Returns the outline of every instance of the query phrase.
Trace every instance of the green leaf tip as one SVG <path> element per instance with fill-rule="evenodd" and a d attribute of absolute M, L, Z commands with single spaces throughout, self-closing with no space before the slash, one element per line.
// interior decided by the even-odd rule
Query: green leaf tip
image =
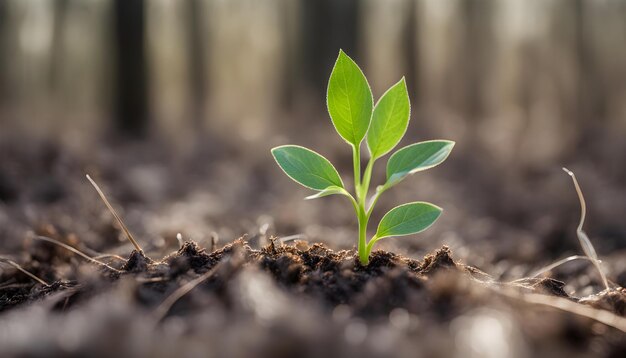
<path fill-rule="evenodd" d="M 410 116 L 410 102 L 407 88 L 404 76 L 403 78 L 395 84 L 384 93 L 377 103 L 373 111 L 372 119 L 369 130 L 367 134 L 367 144 L 372 158 L 376 159 L 382 157 L 393 149 L 400 141 L 405 134 L 408 127 Z"/>
<path fill-rule="evenodd" d="M 398 183 L 408 176 L 417 172 L 432 168 L 440 164 L 446 160 L 455 145 L 455 141 L 445 140 L 432 140 L 417 143 L 401 148 L 391 156 L 388 162 L 386 171 L 387 179 L 385 186 L 386 189 Z"/>
<path fill-rule="evenodd" d="M 291 145 L 284 145 L 272 149 L 271 152 L 278 165 L 291 179 L 304 186 L 311 189 L 320 191 L 332 186 L 343 188 L 343 183 L 337 171 L 331 163 L 321 155 L 311 150 L 301 146 Z"/>
<path fill-rule="evenodd" d="M 365 136 L 368 130 L 372 116 L 373 100 L 371 89 L 364 74 L 357 64 L 342 50 L 340 50 L 330 76 L 327 91 L 327 108 L 333 124 L 340 136 L 351 145 L 358 146 Z"/>

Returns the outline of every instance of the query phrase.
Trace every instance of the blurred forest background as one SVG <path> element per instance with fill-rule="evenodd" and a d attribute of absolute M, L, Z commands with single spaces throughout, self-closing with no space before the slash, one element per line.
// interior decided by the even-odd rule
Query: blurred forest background
<path fill-rule="evenodd" d="M 306 191 L 284 178 L 271 161 L 269 147 L 296 142 L 316 149 L 350 172 L 349 151 L 332 130 L 325 103 L 326 82 L 340 47 L 362 66 L 376 98 L 405 74 L 413 104 L 411 124 L 403 146 L 417 140 L 444 138 L 458 141 L 450 161 L 430 174 L 421 174 L 384 202 L 387 207 L 407 198 L 433 201 L 447 209 L 445 218 L 423 239 L 390 240 L 389 244 L 431 248 L 446 242 L 462 252 L 463 243 L 475 241 L 469 250 L 502 245 L 487 261 L 501 256 L 531 259 L 540 252 L 556 258 L 579 250 L 574 234 L 579 208 L 570 179 L 559 169 L 566 164 L 578 174 L 590 205 L 588 230 L 604 256 L 626 246 L 626 1 L 620 0 L 359 0 L 0 0 L 0 141 L 4 186 L 28 191 L 29 178 L 19 151 L 51 150 L 31 143 L 53 142 L 87 156 L 75 171 L 46 166 L 34 172 L 84 187 L 81 169 L 118 165 L 123 174 L 104 176 L 116 197 L 128 211 L 133 207 L 120 188 L 137 178 L 136 192 L 159 187 L 159 175 L 176 190 L 179 205 L 150 222 L 155 223 L 185 207 L 190 208 L 182 224 L 167 229 L 183 231 L 203 220 L 214 231 L 229 225 L 232 237 L 250 230 L 238 220 L 247 220 L 258 224 L 272 215 L 278 235 L 307 232 L 310 239 L 322 240 L 329 235 L 341 237 L 341 246 L 352 246 L 354 230 L 349 207 L 339 199 L 302 203 Z M 197 153 L 188 157 L 188 167 L 163 165 L 173 149 Z M 192 215 L 202 199 L 221 207 Z M 164 200 L 152 192 L 142 197 L 163 210 Z M 9 206 L 3 206 L 2 223 L 17 221 Z M 307 229 L 314 222 L 329 226 L 327 231 Z M 13 231 L 2 229 L 3 239 L 16 241 Z M 113 159 L 91 160 L 110 149 Z M 141 151 L 127 142 L 151 142 Z M 84 194 L 93 207 L 94 199 L 88 186 Z M 194 233 L 196 238 L 206 236 L 205 226 Z M 37 214 L 24 222 L 44 221 Z M 36 197 L 25 194 L 16 201 Z M 126 138 L 123 142 L 101 138 Z"/>

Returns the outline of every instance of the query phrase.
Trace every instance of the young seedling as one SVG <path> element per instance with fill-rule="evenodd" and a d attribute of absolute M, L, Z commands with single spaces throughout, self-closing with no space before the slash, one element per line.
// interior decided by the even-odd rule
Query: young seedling
<path fill-rule="evenodd" d="M 447 158 L 455 143 L 447 140 L 436 140 L 421 142 L 401 148 L 392 155 L 387 162 L 386 181 L 376 189 L 366 205 L 374 163 L 391 151 L 399 142 L 407 130 L 410 114 L 410 102 L 404 77 L 385 92 L 375 105 L 369 84 L 362 71 L 352 59 L 340 50 L 329 80 L 327 92 L 327 106 L 333 124 L 337 132 L 351 147 L 353 156 L 355 196 L 348 192 L 339 174 L 330 161 L 312 150 L 297 145 L 286 145 L 273 148 L 271 152 L 278 164 L 289 177 L 298 183 L 318 192 L 306 198 L 311 199 L 337 194 L 346 196 L 353 205 L 358 221 L 358 254 L 361 265 L 367 265 L 373 246 L 381 239 L 418 233 L 430 227 L 441 214 L 442 209 L 428 202 L 413 202 L 396 207 L 383 216 L 373 237 L 368 241 L 366 235 L 368 223 L 374 207 L 381 195 L 411 174 L 434 167 Z M 361 177 L 361 144 L 365 138 L 370 157 Z"/>

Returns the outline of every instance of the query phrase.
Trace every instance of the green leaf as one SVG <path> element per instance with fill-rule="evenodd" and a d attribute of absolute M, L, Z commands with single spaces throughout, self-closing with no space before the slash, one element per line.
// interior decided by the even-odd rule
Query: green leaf
<path fill-rule="evenodd" d="M 410 115 L 410 105 L 408 92 L 404 77 L 401 80 L 385 92 L 374 108 L 371 125 L 367 134 L 367 142 L 372 158 L 376 159 L 385 155 L 395 147 L 404 135 L 407 129 Z"/>
<path fill-rule="evenodd" d="M 408 175 L 434 167 L 441 163 L 447 158 L 456 142 L 445 140 L 433 140 L 421 142 L 404 147 L 393 154 L 390 158 L 387 165 L 387 181 L 384 186 L 385 190 L 401 181 Z"/>
<path fill-rule="evenodd" d="M 349 196 L 351 195 L 343 188 L 338 186 L 329 186 L 323 190 L 313 195 L 308 196 L 304 199 L 308 200 L 315 199 L 331 195 L 339 194 Z"/>
<path fill-rule="evenodd" d="M 353 145 L 358 146 L 366 135 L 372 115 L 373 99 L 370 87 L 364 74 L 355 62 L 342 51 L 340 50 L 337 60 L 330 76 L 327 92 L 327 104 L 329 113 L 334 126 L 341 137 L 349 143 Z"/>
<path fill-rule="evenodd" d="M 413 202 L 396 207 L 391 210 L 384 216 L 379 224 L 374 240 L 378 240 L 387 237 L 408 235 L 418 233 L 428 228 L 437 220 L 441 213 L 442 209 L 432 204 L 424 202 Z"/>
<path fill-rule="evenodd" d="M 277 163 L 290 178 L 302 185 L 308 188 L 321 191 L 333 186 L 343 188 L 343 183 L 338 173 L 332 164 L 325 158 L 319 154 L 313 151 L 303 147 L 294 145 L 286 145 L 273 148 L 271 151 Z"/>

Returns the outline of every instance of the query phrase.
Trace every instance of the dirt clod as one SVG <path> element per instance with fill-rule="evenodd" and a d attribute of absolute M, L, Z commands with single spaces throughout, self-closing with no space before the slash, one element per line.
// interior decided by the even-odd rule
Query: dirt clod
<path fill-rule="evenodd" d="M 584 298 L 579 301 L 582 303 L 587 304 L 594 307 L 611 311 L 621 316 L 626 316 L 626 288 L 618 287 L 620 288 L 613 289 L 609 291 L 604 291 L 599 294 Z"/>
<path fill-rule="evenodd" d="M 570 297 L 564 290 L 565 283 L 551 278 L 543 278 L 538 280 L 530 286 L 539 292 L 560 297 Z"/>
<path fill-rule="evenodd" d="M 134 272 L 134 273 L 147 271 L 150 265 L 155 263 L 143 253 L 135 250 L 133 250 L 128 259 L 126 263 L 122 266 L 122 270 L 129 272 Z"/>
<path fill-rule="evenodd" d="M 434 273 L 442 269 L 447 269 L 452 268 L 457 266 L 451 256 L 451 251 L 448 246 L 444 246 L 433 255 L 428 255 L 425 257 L 420 269 L 422 273 L 427 274 Z"/>

